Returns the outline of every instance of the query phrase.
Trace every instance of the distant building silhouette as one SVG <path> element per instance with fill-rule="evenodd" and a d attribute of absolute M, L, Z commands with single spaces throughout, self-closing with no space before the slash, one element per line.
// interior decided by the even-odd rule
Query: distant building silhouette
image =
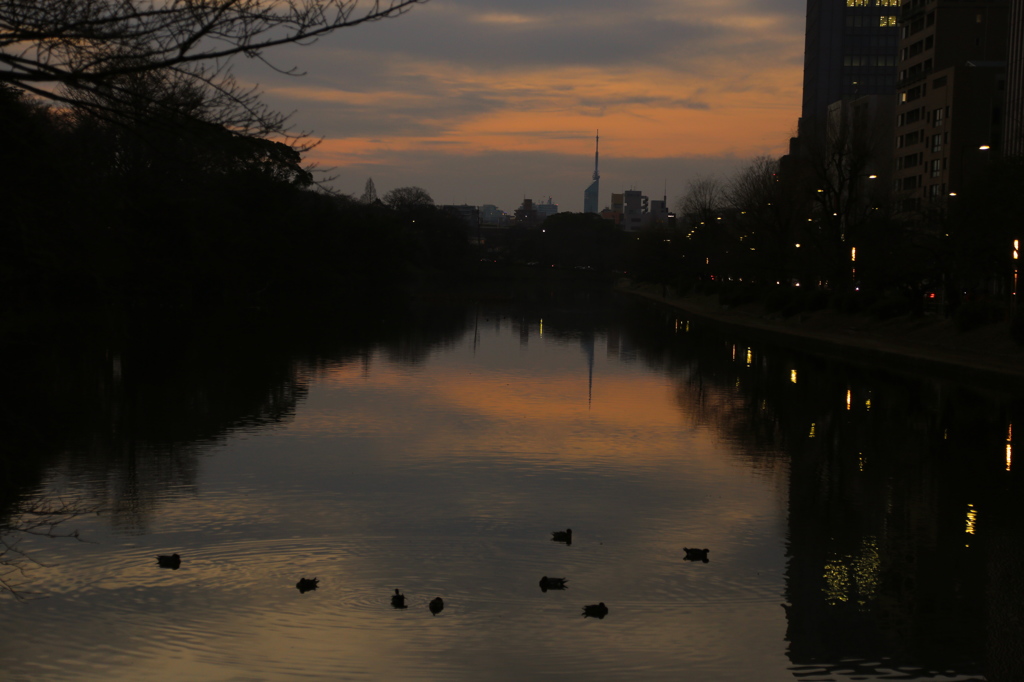
<path fill-rule="evenodd" d="M 588 186 L 584 193 L 584 213 L 599 213 L 599 182 L 600 178 L 598 166 L 599 156 L 599 134 L 595 138 L 595 166 L 592 183 Z"/>
<path fill-rule="evenodd" d="M 543 222 L 546 218 L 559 212 L 558 205 L 554 203 L 552 198 L 549 195 L 547 202 L 536 204 L 535 207 L 537 211 L 540 222 Z"/>
<path fill-rule="evenodd" d="M 541 221 L 538 212 L 531 199 L 524 198 L 522 205 L 514 211 L 514 224 L 518 227 L 533 228 L 538 227 Z"/>

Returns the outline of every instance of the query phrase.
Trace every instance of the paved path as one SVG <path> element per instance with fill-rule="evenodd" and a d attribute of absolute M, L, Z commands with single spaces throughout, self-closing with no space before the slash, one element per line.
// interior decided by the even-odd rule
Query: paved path
<path fill-rule="evenodd" d="M 1007 323 L 992 325 L 967 333 L 958 332 L 950 320 L 937 317 L 903 318 L 882 322 L 865 316 L 853 316 L 824 311 L 785 318 L 768 314 L 753 305 L 732 309 L 719 305 L 715 296 L 662 296 L 660 287 L 625 285 L 621 291 L 660 301 L 699 317 L 764 333 L 787 345 L 823 355 L 838 356 L 909 371 L 957 378 L 979 384 L 1003 384 L 1024 390 L 1024 348 L 1016 345 L 1009 336 Z"/>

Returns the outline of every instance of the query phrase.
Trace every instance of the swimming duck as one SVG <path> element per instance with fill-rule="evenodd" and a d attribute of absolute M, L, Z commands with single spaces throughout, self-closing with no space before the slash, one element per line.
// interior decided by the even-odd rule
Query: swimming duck
<path fill-rule="evenodd" d="M 157 557 L 158 565 L 163 568 L 168 568 L 176 570 L 180 567 L 181 560 L 179 555 L 177 553 L 170 555 L 161 555 Z"/>
<path fill-rule="evenodd" d="M 583 607 L 583 617 L 595 617 L 599 619 L 603 619 L 608 614 L 609 610 L 603 602 L 592 605 L 587 605 Z"/>
<path fill-rule="evenodd" d="M 573 529 L 569 528 L 564 531 L 552 531 L 552 541 L 559 542 L 563 542 L 567 544 L 572 544 L 572 530 Z"/>
<path fill-rule="evenodd" d="M 443 599 L 440 597 L 435 597 L 429 604 L 429 609 L 434 616 L 435 616 L 443 610 L 444 606 Z"/>
<path fill-rule="evenodd" d="M 701 561 L 705 563 L 709 562 L 708 556 L 709 549 L 705 548 L 703 549 L 689 548 L 683 547 L 684 551 L 686 554 L 685 559 L 691 561 Z"/>
<path fill-rule="evenodd" d="M 399 609 L 403 609 L 408 607 L 405 602 L 406 598 L 405 595 L 401 594 L 399 589 L 395 588 L 395 594 L 391 596 L 391 604 L 394 608 Z"/>
<path fill-rule="evenodd" d="M 302 577 L 296 584 L 296 588 L 302 593 L 318 589 L 318 578 L 309 579 Z"/>
<path fill-rule="evenodd" d="M 567 584 L 566 586 L 567 579 L 563 578 L 550 578 L 544 575 L 539 582 L 540 587 L 543 592 L 545 592 L 550 589 L 557 590 L 567 589 Z"/>

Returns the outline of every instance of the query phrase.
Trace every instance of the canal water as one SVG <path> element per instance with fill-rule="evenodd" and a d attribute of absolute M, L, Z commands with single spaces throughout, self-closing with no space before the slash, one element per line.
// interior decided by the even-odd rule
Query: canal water
<path fill-rule="evenodd" d="M 6 352 L 5 480 L 0 492 L 0 521 L 6 530 L 44 518 L 29 512 L 67 503 L 81 512 L 53 530 L 61 539 L 8 531 L 2 576 L 8 587 L 0 597 L 0 676 L 5 680 L 759 680 L 1024 680 L 1024 505 L 1014 426 L 1024 427 L 1019 398 L 1012 390 L 971 387 L 802 354 L 704 324 L 654 304 L 587 289 L 420 305 L 366 315 L 297 314 L 287 319 L 250 318 L 69 328 Z M 565 578 L 567 589 L 540 589 L 541 576 Z M 177 569 L 158 566 L 157 555 L 180 554 Z M 604 602 L 607 615 L 586 617 L 583 607 Z M 708 549 L 707 561 L 688 559 L 685 548 Z M 317 590 L 297 590 L 300 578 L 317 578 Z M 570 528 L 572 543 L 555 541 L 551 532 Z M 406 596 L 404 609 L 391 604 L 396 588 Z M 427 605 L 439 596 L 445 608 L 434 615 Z"/>

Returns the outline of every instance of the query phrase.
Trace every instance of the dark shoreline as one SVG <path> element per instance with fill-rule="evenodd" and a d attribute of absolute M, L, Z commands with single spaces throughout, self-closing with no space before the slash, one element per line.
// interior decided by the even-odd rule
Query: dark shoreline
<path fill-rule="evenodd" d="M 933 317 L 878 321 L 866 317 L 824 312 L 799 315 L 788 318 L 769 314 L 757 305 L 734 307 L 720 305 L 715 296 L 660 294 L 660 287 L 624 283 L 617 287 L 620 292 L 645 298 L 685 312 L 697 319 L 733 330 L 740 330 L 800 351 L 885 369 L 993 388 L 997 387 L 1017 392 L 1024 388 L 1024 349 L 1013 343 L 1004 324 L 990 326 L 974 332 L 957 333 L 951 321 Z"/>

